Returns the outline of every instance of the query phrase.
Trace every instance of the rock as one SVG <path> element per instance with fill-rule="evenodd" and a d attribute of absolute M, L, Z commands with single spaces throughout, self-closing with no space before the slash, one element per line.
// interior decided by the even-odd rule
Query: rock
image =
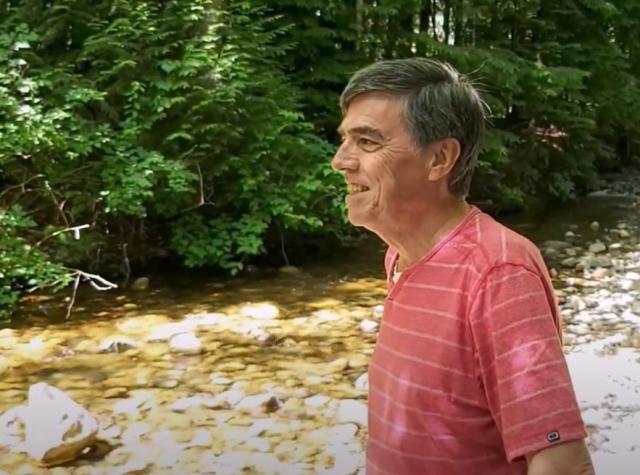
<path fill-rule="evenodd" d="M 245 394 L 239 390 L 229 390 L 221 393 L 210 399 L 206 399 L 203 401 L 203 405 L 208 408 L 213 409 L 223 409 L 230 408 L 236 406 L 239 402 L 245 398 Z"/>
<path fill-rule="evenodd" d="M 602 267 L 600 267 L 596 269 L 591 273 L 591 278 L 597 280 L 601 280 L 608 276 L 609 272 L 608 270 Z"/>
<path fill-rule="evenodd" d="M 379 319 L 383 316 L 384 310 L 384 306 L 382 305 L 378 305 L 374 307 L 372 313 L 374 318 Z"/>
<path fill-rule="evenodd" d="M 122 353 L 128 350 L 137 348 L 136 342 L 128 338 L 120 336 L 115 336 L 106 339 L 101 342 L 98 347 L 99 351 L 105 353 Z"/>
<path fill-rule="evenodd" d="M 187 397 L 176 400 L 169 408 L 174 412 L 183 413 L 187 411 L 192 408 L 201 407 L 205 400 L 204 396 L 199 395 Z"/>
<path fill-rule="evenodd" d="M 325 309 L 320 310 L 316 311 L 311 315 L 315 318 L 322 321 L 322 322 L 326 322 L 337 321 L 341 319 L 341 316 L 337 313 L 333 311 Z"/>
<path fill-rule="evenodd" d="M 248 439 L 245 443 L 246 447 L 260 452 L 268 452 L 270 449 L 270 445 L 268 440 L 260 437 L 253 437 Z"/>
<path fill-rule="evenodd" d="M 378 322 L 371 320 L 363 320 L 360 324 L 360 328 L 363 332 L 368 333 L 374 333 L 378 330 L 378 326 L 379 326 Z"/>
<path fill-rule="evenodd" d="M 631 280 L 635 281 L 640 280 L 640 273 L 636 272 L 627 272 L 624 276 L 625 279 Z"/>
<path fill-rule="evenodd" d="M 364 373 L 357 378 L 354 384 L 355 387 L 358 391 L 367 392 L 369 387 L 368 382 L 368 373 Z"/>
<path fill-rule="evenodd" d="M 107 399 L 118 398 L 126 397 L 127 396 L 129 391 L 128 388 L 124 387 L 113 387 L 115 388 L 110 388 L 106 390 L 102 396 L 102 397 Z"/>
<path fill-rule="evenodd" d="M 151 428 L 149 424 L 143 423 L 134 423 L 128 427 L 122 434 L 121 438 L 123 443 L 127 445 L 133 445 L 139 442 L 139 439 L 150 432 Z"/>
<path fill-rule="evenodd" d="M 570 268 L 574 268 L 581 261 L 577 258 L 573 257 L 569 257 L 561 261 L 561 265 L 564 267 Z"/>
<path fill-rule="evenodd" d="M 280 273 L 294 275 L 299 274 L 302 272 L 299 268 L 292 266 L 288 265 L 280 268 L 279 271 Z"/>
<path fill-rule="evenodd" d="M 247 437 L 253 437 L 262 436 L 266 432 L 276 431 L 277 425 L 272 419 L 259 419 L 250 426 L 247 430 Z"/>
<path fill-rule="evenodd" d="M 587 304 L 579 297 L 575 295 L 572 295 L 569 300 L 569 302 L 571 306 L 574 311 L 583 311 L 587 309 Z"/>
<path fill-rule="evenodd" d="M 8 448 L 17 451 L 21 451 L 21 446 L 25 438 L 25 425 L 24 421 L 26 415 L 27 407 L 23 405 L 19 405 L 8 410 L 0 417 L 0 446 Z"/>
<path fill-rule="evenodd" d="M 599 230 L 600 228 L 601 227 L 599 222 L 597 221 L 595 221 L 590 224 L 590 227 L 594 232 Z"/>
<path fill-rule="evenodd" d="M 315 395 L 304 399 L 304 404 L 309 407 L 314 408 L 318 408 L 324 406 L 330 402 L 331 398 L 325 395 Z"/>
<path fill-rule="evenodd" d="M 167 323 L 159 326 L 153 330 L 147 339 L 148 342 L 157 342 L 169 340 L 175 336 L 188 333 L 192 333 L 198 326 L 197 321 L 189 320 Z"/>
<path fill-rule="evenodd" d="M 352 422 L 357 424 L 362 427 L 367 426 L 367 406 L 360 401 L 351 399 L 339 401 L 338 409 L 336 416 L 336 420 L 341 423 L 348 423 Z"/>
<path fill-rule="evenodd" d="M 146 277 L 139 277 L 141 278 L 137 278 L 131 285 L 130 288 L 133 290 L 147 290 L 149 287 L 150 280 Z"/>
<path fill-rule="evenodd" d="M 202 344 L 198 337 L 192 332 L 175 335 L 171 338 L 169 342 L 170 349 L 175 352 L 192 355 L 202 353 L 204 349 Z"/>
<path fill-rule="evenodd" d="M 279 318 L 280 314 L 280 310 L 275 305 L 268 303 L 262 303 L 260 304 L 246 305 L 241 308 L 239 312 L 241 316 L 254 319 L 261 320 L 273 320 Z"/>
<path fill-rule="evenodd" d="M 227 315 L 220 313 L 200 313 L 196 314 L 189 314 L 185 316 L 184 322 L 188 322 L 189 325 L 194 325 L 200 327 L 214 326 L 227 323 L 229 321 L 229 317 Z"/>
<path fill-rule="evenodd" d="M 49 466 L 61 464 L 75 459 L 88 447 L 94 443 L 99 429 L 98 422 L 94 416 L 59 389 L 44 383 L 38 383 L 30 387 L 27 406 L 24 412 L 25 439 L 24 448 L 29 455 L 43 465 Z"/>
<path fill-rule="evenodd" d="M 606 252 L 607 248 L 606 245 L 600 242 L 592 243 L 589 247 L 589 252 L 596 254 Z"/>
<path fill-rule="evenodd" d="M 607 256 L 593 256 L 595 257 L 588 258 L 586 262 L 587 266 L 591 268 L 610 268 L 614 266 L 614 264 L 611 258 Z"/>
<path fill-rule="evenodd" d="M 241 400 L 234 408 L 236 411 L 247 413 L 258 415 L 256 414 L 268 414 L 277 411 L 282 405 L 282 401 L 272 394 L 267 393 L 267 394 L 248 396 Z"/>
<path fill-rule="evenodd" d="M 565 233 L 565 238 L 569 239 L 577 237 L 576 236 L 576 234 L 572 231 L 570 230 Z"/>
<path fill-rule="evenodd" d="M 564 241 L 554 240 L 548 240 L 543 243 L 542 246 L 545 249 L 552 249 L 557 252 L 560 252 L 572 247 L 572 244 L 568 242 Z"/>
<path fill-rule="evenodd" d="M 369 362 L 369 357 L 365 355 L 360 354 L 356 354 L 349 359 L 348 366 L 351 368 L 360 368 L 368 366 Z"/>
<path fill-rule="evenodd" d="M 212 373 L 210 377 L 211 383 L 219 385 L 226 386 L 232 384 L 233 382 L 234 381 L 229 378 L 225 377 L 217 373 Z"/>
<path fill-rule="evenodd" d="M 211 447 L 213 440 L 211 432 L 205 429 L 199 429 L 194 435 L 190 442 L 187 443 L 185 448 L 198 447 Z"/>

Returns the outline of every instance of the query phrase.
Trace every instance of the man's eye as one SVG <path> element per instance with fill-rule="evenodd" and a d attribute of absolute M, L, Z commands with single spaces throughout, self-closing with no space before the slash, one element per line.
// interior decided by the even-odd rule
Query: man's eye
<path fill-rule="evenodd" d="M 359 138 L 358 140 L 358 144 L 361 149 L 365 151 L 370 152 L 374 151 L 380 148 L 380 144 L 374 141 L 370 140 L 366 138 Z"/>

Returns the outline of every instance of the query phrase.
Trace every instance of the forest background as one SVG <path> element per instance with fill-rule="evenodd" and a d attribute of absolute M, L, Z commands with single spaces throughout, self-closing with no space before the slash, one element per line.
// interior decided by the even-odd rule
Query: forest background
<path fill-rule="evenodd" d="M 340 116 L 338 97 L 350 75 L 360 67 L 380 59 L 424 56 L 449 62 L 477 84 L 491 109 L 490 128 L 475 177 L 471 200 L 496 213 L 575 199 L 595 188 L 599 174 L 640 164 L 640 3 L 636 0 L 242 0 L 0 0 L 0 319 L 8 321 L 22 293 L 45 289 L 57 290 L 87 278 L 101 286 L 98 274 L 126 285 L 133 271 L 159 259 L 186 268 L 208 268 L 233 274 L 256 262 L 281 262 L 314 246 L 337 248 L 354 237 L 344 218 L 344 182 L 330 167 Z"/>

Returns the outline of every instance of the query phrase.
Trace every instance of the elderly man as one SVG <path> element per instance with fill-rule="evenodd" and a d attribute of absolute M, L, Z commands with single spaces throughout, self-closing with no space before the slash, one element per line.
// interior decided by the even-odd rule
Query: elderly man
<path fill-rule="evenodd" d="M 484 129 L 484 105 L 475 89 L 449 65 L 421 58 L 378 62 L 354 74 L 341 97 L 343 119 L 339 132 L 343 141 L 331 164 L 344 174 L 349 190 L 346 200 L 350 222 L 374 232 L 389 246 L 385 261 L 389 288 L 377 343 L 369 368 L 369 437 L 367 447 L 367 474 L 494 475 L 581 475 L 594 473 L 584 439 L 586 434 L 562 350 L 560 320 L 551 282 L 541 255 L 531 242 L 493 220 L 466 200 Z"/>

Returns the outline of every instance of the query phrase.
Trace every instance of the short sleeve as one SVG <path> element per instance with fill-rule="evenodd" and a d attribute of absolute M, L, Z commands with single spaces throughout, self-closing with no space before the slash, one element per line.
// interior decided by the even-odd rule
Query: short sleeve
<path fill-rule="evenodd" d="M 493 268 L 481 282 L 474 294 L 469 316 L 469 322 L 474 341 L 477 369 L 483 385 L 489 407 L 502 438 L 507 458 L 511 461 L 528 453 L 543 449 L 553 444 L 585 438 L 586 434 L 562 348 L 557 310 L 550 283 L 537 273 L 519 265 L 504 264 Z"/>

